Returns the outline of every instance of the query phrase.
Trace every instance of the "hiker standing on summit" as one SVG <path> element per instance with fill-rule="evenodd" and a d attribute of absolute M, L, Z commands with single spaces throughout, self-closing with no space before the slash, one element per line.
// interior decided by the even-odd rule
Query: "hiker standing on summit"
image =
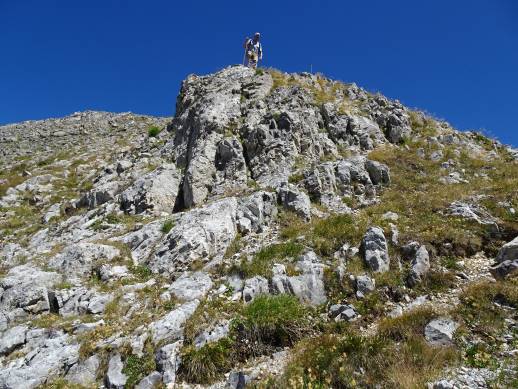
<path fill-rule="evenodd" d="M 258 61 L 262 59 L 263 52 L 262 51 L 262 46 L 260 42 L 260 33 L 257 32 L 252 39 L 246 38 L 244 46 L 246 59 L 247 61 L 246 66 L 255 69 L 257 68 Z"/>

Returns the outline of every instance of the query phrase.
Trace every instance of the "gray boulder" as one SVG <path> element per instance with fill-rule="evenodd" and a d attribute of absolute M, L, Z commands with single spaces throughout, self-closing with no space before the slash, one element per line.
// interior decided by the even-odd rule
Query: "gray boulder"
<path fill-rule="evenodd" d="M 365 295 L 374 291 L 375 289 L 375 279 L 370 277 L 366 275 L 360 275 L 355 278 L 356 284 L 356 290 L 363 295 Z"/>
<path fill-rule="evenodd" d="M 444 317 L 442 318 L 438 318 L 433 320 L 426 325 L 424 332 L 425 338 L 430 345 L 437 346 L 447 346 L 453 344 L 453 336 L 455 332 L 459 325 L 454 321 L 450 318 Z"/>
<path fill-rule="evenodd" d="M 42 339 L 38 347 L 25 356 L 19 359 L 0 370 L 0 387 L 11 389 L 34 388 L 39 386 L 48 381 L 63 374 L 72 366 L 78 362 L 79 344 L 71 344 L 68 335 L 59 333 L 52 337 L 44 339 Z"/>
<path fill-rule="evenodd" d="M 386 239 L 382 229 L 378 227 L 370 227 L 368 230 L 363 239 L 360 247 L 360 251 L 362 254 L 365 262 L 370 269 L 375 272 L 385 272 L 389 270 L 390 261 Z"/>
<path fill-rule="evenodd" d="M 162 373 L 162 382 L 169 387 L 174 387 L 176 380 L 176 376 L 181 360 L 180 355 L 180 351 L 183 344 L 182 341 L 177 341 L 177 342 L 166 345 L 162 347 L 157 351 L 156 355 L 157 367 L 160 373 Z"/>
<path fill-rule="evenodd" d="M 147 376 L 142 379 L 135 387 L 135 389 L 153 389 L 157 388 L 162 380 L 162 374 L 156 371 L 154 371 Z"/>
<path fill-rule="evenodd" d="M 295 185 L 284 183 L 277 189 L 277 198 L 279 203 L 285 208 L 293 212 L 304 219 L 308 221 L 311 219 L 311 203 L 308 195 L 298 189 Z"/>
<path fill-rule="evenodd" d="M 0 356 L 7 355 L 9 354 L 17 348 L 25 344 L 26 336 L 27 330 L 28 332 L 28 327 L 24 325 L 13 327 L 3 333 L 0 338 Z"/>
<path fill-rule="evenodd" d="M 157 344 L 162 341 L 169 340 L 173 341 L 181 338 L 183 334 L 183 329 L 186 321 L 195 311 L 199 304 L 199 300 L 194 300 L 183 304 L 173 310 L 158 320 L 150 324 L 148 328 L 151 332 L 153 344 Z"/>
<path fill-rule="evenodd" d="M 66 380 L 72 383 L 83 385 L 91 385 L 95 384 L 97 377 L 98 370 L 100 366 L 100 358 L 96 355 L 94 355 L 83 361 L 80 361 L 71 367 L 68 371 L 65 376 Z"/>
<path fill-rule="evenodd" d="M 332 305 L 329 309 L 328 316 L 332 319 L 336 321 L 351 321 L 359 316 L 355 309 L 352 305 L 344 304 L 338 304 Z"/>
<path fill-rule="evenodd" d="M 166 164 L 140 178 L 132 185 L 122 193 L 120 199 L 121 207 L 124 211 L 137 214 L 149 210 L 157 212 L 172 212 L 178 193 L 181 180 L 180 172 L 177 169 L 174 164 Z"/>
<path fill-rule="evenodd" d="M 122 371 L 124 365 L 121 359 L 121 354 L 117 353 L 111 357 L 108 364 L 108 369 L 105 381 L 107 388 L 112 389 L 122 389 L 124 388 L 128 378 Z"/>
<path fill-rule="evenodd" d="M 325 303 L 327 300 L 324 283 L 324 272 L 325 266 L 319 262 L 318 258 L 314 252 L 308 252 L 300 257 L 294 269 L 302 274 L 294 276 L 286 276 L 284 265 L 277 265 L 274 269 L 274 275 L 271 281 L 271 288 L 273 293 L 280 294 L 291 294 L 296 296 L 301 302 L 313 305 L 319 305 Z"/>
<path fill-rule="evenodd" d="M 64 274 L 69 278 L 80 278 L 89 276 L 98 263 L 110 261 L 119 256 L 121 252 L 116 248 L 112 246 L 102 244 L 86 243 L 78 243 L 67 246 L 61 253 L 54 257 L 49 262 L 49 266 L 54 269 L 58 270 Z"/>
<path fill-rule="evenodd" d="M 410 273 L 407 280 L 408 284 L 412 287 L 416 285 L 422 281 L 422 277 L 427 274 L 430 269 L 429 253 L 424 245 L 421 245 L 417 250 L 415 254 L 412 259 L 411 268 Z"/>
<path fill-rule="evenodd" d="M 297 276 L 289 277 L 289 281 L 291 292 L 302 301 L 314 305 L 319 305 L 325 303 L 327 300 L 324 283 L 324 271 L 325 267 L 319 260 L 314 252 L 310 252 L 301 256 L 296 264 L 295 269 L 301 272 L 303 274 Z"/>
<path fill-rule="evenodd" d="M 518 236 L 515 239 L 505 244 L 500 250 L 496 258 L 496 262 L 490 269 L 491 274 L 498 279 L 503 279 L 511 275 L 515 274 L 518 270 Z"/>
<path fill-rule="evenodd" d="M 187 271 L 171 284 L 169 291 L 174 297 L 181 301 L 191 301 L 197 299 L 199 300 L 203 298 L 212 287 L 213 283 L 209 275 L 204 272 L 187 273 Z"/>
<path fill-rule="evenodd" d="M 518 237 L 515 238 L 515 239 L 505 244 L 500 250 L 496 258 L 496 262 L 501 263 L 508 260 L 513 261 L 518 259 Z"/>
<path fill-rule="evenodd" d="M 52 272 L 46 272 L 30 265 L 20 265 L 10 269 L 6 276 L 0 280 L 0 311 L 20 308 L 29 313 L 38 313 L 50 310 L 49 295 L 49 291 L 54 285 L 62 280 L 62 275 Z"/>
<path fill-rule="evenodd" d="M 370 160 L 366 160 L 365 165 L 366 170 L 369 174 L 371 181 L 374 185 L 390 185 L 390 174 L 388 166 L 385 165 L 379 162 Z"/>
<path fill-rule="evenodd" d="M 242 293 L 244 302 L 250 302 L 259 295 L 264 294 L 268 294 L 269 292 L 268 280 L 261 276 L 258 276 L 245 280 L 243 289 Z"/>

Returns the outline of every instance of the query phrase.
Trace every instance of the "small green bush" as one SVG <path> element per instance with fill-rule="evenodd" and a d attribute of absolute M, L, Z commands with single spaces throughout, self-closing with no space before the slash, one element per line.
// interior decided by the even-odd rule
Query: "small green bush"
<path fill-rule="evenodd" d="M 159 135 L 162 130 L 162 129 L 157 126 L 150 126 L 148 129 L 148 136 L 151 137 L 155 137 Z"/>
<path fill-rule="evenodd" d="M 151 278 L 153 274 L 151 270 L 148 266 L 140 264 L 138 265 L 129 267 L 130 272 L 140 281 L 146 281 Z"/>
<path fill-rule="evenodd" d="M 132 388 L 142 380 L 146 376 L 155 370 L 156 370 L 156 365 L 155 361 L 154 354 L 147 351 L 141 358 L 135 355 L 131 355 L 127 357 L 124 367 L 122 371 L 128 378 L 126 383 L 126 387 Z"/>
<path fill-rule="evenodd" d="M 161 228 L 161 232 L 165 234 L 169 233 L 174 226 L 174 222 L 171 220 L 166 220 L 163 224 Z"/>

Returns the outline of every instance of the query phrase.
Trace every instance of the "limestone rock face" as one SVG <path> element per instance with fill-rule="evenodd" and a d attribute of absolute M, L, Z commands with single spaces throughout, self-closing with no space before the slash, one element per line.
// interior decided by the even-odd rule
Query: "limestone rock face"
<path fill-rule="evenodd" d="M 173 296 L 181 301 L 190 301 L 204 297 L 207 292 L 212 288 L 213 283 L 209 275 L 203 272 L 194 272 L 193 274 L 185 273 L 172 283 L 169 291 Z"/>
<path fill-rule="evenodd" d="M 173 164 L 168 164 L 158 168 L 157 170 L 151 172 L 137 180 L 132 186 L 124 191 L 121 195 L 121 208 L 127 212 L 140 213 L 151 208 L 154 211 L 172 212 L 177 197 L 181 179 L 179 172 Z"/>
<path fill-rule="evenodd" d="M 243 67 L 230 67 L 211 77 L 190 76 L 183 82 L 176 108 L 177 113 L 172 125 L 176 130 L 174 140 L 169 145 L 177 166 L 186 169 L 182 185 L 180 204 L 184 207 L 190 207 L 199 204 L 204 201 L 212 190 L 217 172 L 222 170 L 231 180 L 242 168 L 243 156 L 239 154 L 242 148 L 231 140 L 225 142 L 224 139 L 227 132 L 231 133 L 238 126 L 241 119 L 241 98 L 243 88 L 254 81 L 258 85 L 253 89 L 260 97 L 264 97 L 272 83 L 271 77 L 267 76 L 254 80 L 254 71 Z"/>
<path fill-rule="evenodd" d="M 35 388 L 47 381 L 47 379 L 58 376 L 77 363 L 79 356 L 79 345 L 70 343 L 71 339 L 65 334 L 62 333 L 52 337 L 43 336 L 40 340 L 40 344 L 34 347 L 34 351 L 27 355 L 21 362 L 2 369 L 0 369 L 0 387 L 5 388 Z"/>
<path fill-rule="evenodd" d="M 0 318 L 0 329 L 5 329 L 9 317 L 24 316 L 28 314 L 46 312 L 50 311 L 49 292 L 54 285 L 61 281 L 62 277 L 59 273 L 43 271 L 35 267 L 28 265 L 21 265 L 12 268 L 3 279 L 0 280 L 0 314 L 4 311 L 8 312 L 12 310 L 17 310 L 11 313 L 15 316 L 9 315 Z"/>
<path fill-rule="evenodd" d="M 236 222 L 238 203 L 237 198 L 229 198 L 211 204 L 207 206 L 187 212 L 181 217 L 157 248 L 156 253 L 150 262 L 150 267 L 155 271 L 172 271 L 185 268 L 192 262 L 196 260 L 201 260 L 205 262 L 221 260 L 227 248 L 236 236 L 237 232 Z"/>
<path fill-rule="evenodd" d="M 223 257 L 227 249 L 239 232 L 245 234 L 252 231 L 257 232 L 270 223 L 276 215 L 275 196 L 268 192 L 257 192 L 252 195 L 239 200 L 233 197 L 229 197 L 200 208 L 185 212 L 157 247 L 155 254 L 151 259 L 149 263 L 153 271 L 173 271 L 187 268 L 194 261 L 199 260 L 210 265 L 218 263 Z"/>
<path fill-rule="evenodd" d="M 309 197 L 307 194 L 301 191 L 293 185 L 283 183 L 278 189 L 278 199 L 279 203 L 283 205 L 283 207 L 293 212 L 307 220 L 311 220 L 311 205 Z"/>
<path fill-rule="evenodd" d="M 182 338 L 184 325 L 187 320 L 195 311 L 199 304 L 199 300 L 194 300 L 184 304 L 173 310 L 163 317 L 156 321 L 150 324 L 149 330 L 150 329 L 152 337 L 152 341 L 156 344 L 162 341 L 169 340 L 178 340 Z"/>
<path fill-rule="evenodd" d="M 120 255 L 120 251 L 115 247 L 107 245 L 87 243 L 80 243 L 66 247 L 62 253 L 51 259 L 50 264 L 51 267 L 60 271 L 67 275 L 68 278 L 86 276 L 90 274 L 96 265 L 101 260 L 107 261 L 111 260 Z"/>

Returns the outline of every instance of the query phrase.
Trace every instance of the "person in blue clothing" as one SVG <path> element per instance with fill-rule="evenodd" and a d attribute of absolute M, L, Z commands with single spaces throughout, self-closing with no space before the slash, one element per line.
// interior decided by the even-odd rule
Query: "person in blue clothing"
<path fill-rule="evenodd" d="M 246 39 L 244 44 L 246 60 L 246 66 L 255 69 L 257 67 L 259 60 L 262 60 L 263 53 L 262 46 L 260 42 L 260 33 L 257 32 L 252 39 L 248 38 Z"/>

